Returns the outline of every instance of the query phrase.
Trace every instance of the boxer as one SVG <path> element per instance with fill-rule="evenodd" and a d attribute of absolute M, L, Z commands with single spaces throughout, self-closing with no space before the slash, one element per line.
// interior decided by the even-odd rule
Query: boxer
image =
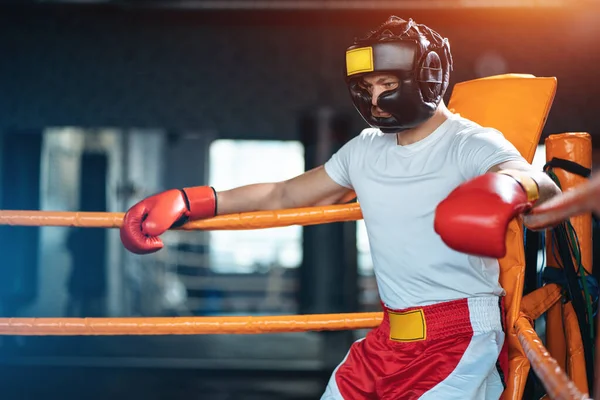
<path fill-rule="evenodd" d="M 221 191 L 205 186 L 166 190 L 142 200 L 127 211 L 120 233 L 124 247 L 137 254 L 148 254 L 162 249 L 160 235 L 170 228 L 189 221 L 225 214 L 335 204 L 355 193 L 360 203 L 372 253 L 374 269 L 384 314 L 383 323 L 352 345 L 346 356 L 334 370 L 322 396 L 322 400 L 401 399 L 498 399 L 503 393 L 507 362 L 502 306 L 503 289 L 499 283 L 499 265 L 496 257 L 502 254 L 507 227 L 512 218 L 530 211 L 561 191 L 548 176 L 533 169 L 501 132 L 480 125 L 448 110 L 443 101 L 453 66 L 449 41 L 427 26 L 393 16 L 382 24 L 354 42 L 345 50 L 345 81 L 353 105 L 369 126 L 345 144 L 322 165 L 289 180 L 248 185 Z"/>

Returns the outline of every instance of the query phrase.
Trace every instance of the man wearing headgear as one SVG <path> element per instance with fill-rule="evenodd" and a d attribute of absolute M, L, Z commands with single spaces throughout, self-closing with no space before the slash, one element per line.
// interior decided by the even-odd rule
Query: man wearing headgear
<path fill-rule="evenodd" d="M 448 40 L 426 26 L 391 16 L 387 21 L 346 50 L 346 81 L 354 106 L 370 126 L 348 142 L 323 165 L 286 181 L 248 185 L 219 192 L 207 186 L 168 190 L 140 201 L 127 212 L 121 230 L 121 240 L 126 248 L 137 254 L 152 253 L 163 248 L 159 236 L 174 225 L 222 214 L 334 204 L 346 201 L 356 195 L 361 207 L 368 235 L 384 317 L 381 325 L 353 344 L 347 355 L 333 373 L 321 399 L 498 399 L 503 391 L 507 356 L 505 352 L 502 304 L 503 290 L 499 283 L 498 257 L 503 257 L 506 230 L 511 219 L 526 212 L 560 191 L 545 173 L 533 170 L 511 143 L 498 131 L 483 127 L 449 111 L 443 101 L 453 64 Z"/>

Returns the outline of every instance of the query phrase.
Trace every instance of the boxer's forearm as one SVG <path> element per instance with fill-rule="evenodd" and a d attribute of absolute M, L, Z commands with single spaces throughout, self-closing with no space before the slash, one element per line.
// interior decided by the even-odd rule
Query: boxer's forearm
<path fill-rule="evenodd" d="M 350 200 L 354 196 L 350 189 L 339 185 L 331 179 L 322 166 L 320 166 L 288 180 L 274 183 L 261 183 L 248 185 L 217 193 L 217 215 L 256 211 L 285 209 L 306 207 L 319 205 L 323 206 Z"/>
<path fill-rule="evenodd" d="M 283 188 L 281 182 L 261 183 L 248 185 L 224 191 L 217 192 L 217 215 L 222 215 L 246 212 L 281 209 L 286 208 L 283 199 Z"/>

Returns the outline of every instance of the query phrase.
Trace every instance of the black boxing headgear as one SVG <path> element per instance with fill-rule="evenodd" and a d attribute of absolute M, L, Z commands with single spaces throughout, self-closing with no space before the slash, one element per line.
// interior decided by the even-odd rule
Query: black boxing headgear
<path fill-rule="evenodd" d="M 411 19 L 407 21 L 392 15 L 385 23 L 362 39 L 356 39 L 354 44 L 346 50 L 346 81 L 355 107 L 370 126 L 378 128 L 385 133 L 397 133 L 417 126 L 431 118 L 438 106 L 448 86 L 450 74 L 453 64 L 448 40 L 424 25 L 417 24 Z M 382 92 L 378 97 L 377 104 L 380 109 L 392 115 L 386 118 L 372 116 L 372 97 L 362 84 L 363 77 L 367 74 L 379 72 L 391 73 L 399 78 L 398 88 Z"/>

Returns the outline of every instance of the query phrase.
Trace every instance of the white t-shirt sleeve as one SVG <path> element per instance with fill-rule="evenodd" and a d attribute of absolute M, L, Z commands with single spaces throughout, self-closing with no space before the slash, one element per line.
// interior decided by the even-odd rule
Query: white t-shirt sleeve
<path fill-rule="evenodd" d="M 357 141 L 355 137 L 353 139 L 344 144 L 338 151 L 334 153 L 328 161 L 323 165 L 326 172 L 330 177 L 333 180 L 338 184 L 349 189 L 353 189 L 350 174 L 350 168 L 352 156 Z"/>
<path fill-rule="evenodd" d="M 468 134 L 460 139 L 459 146 L 458 160 L 461 172 L 466 179 L 471 179 L 477 176 L 484 174 L 492 167 L 500 163 L 508 161 L 524 161 L 524 159 L 514 145 L 505 138 L 502 133 L 494 129 L 489 129 L 485 128 L 474 133 Z"/>

